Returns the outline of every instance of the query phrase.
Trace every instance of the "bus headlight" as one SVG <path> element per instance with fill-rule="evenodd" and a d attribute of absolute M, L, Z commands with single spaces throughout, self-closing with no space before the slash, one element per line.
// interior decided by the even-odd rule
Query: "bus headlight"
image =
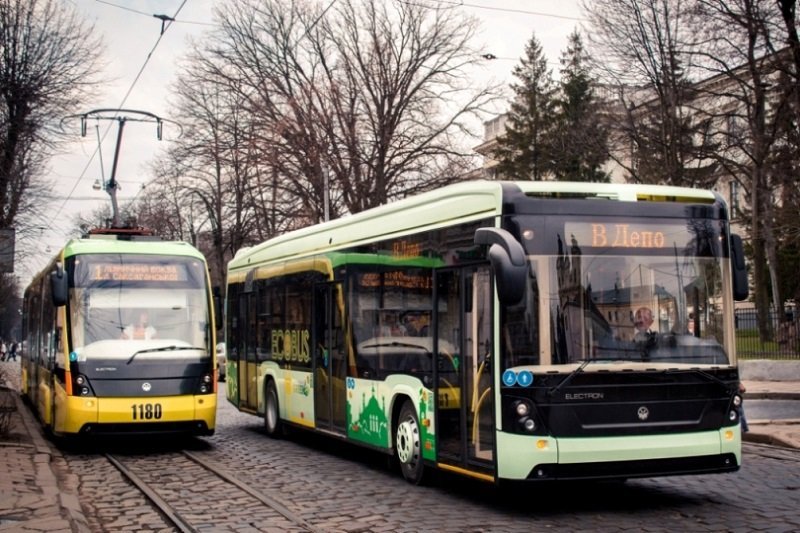
<path fill-rule="evenodd" d="M 732 422 L 736 420 L 738 415 L 737 414 L 736 410 L 731 410 L 729 413 L 729 418 Z"/>
<path fill-rule="evenodd" d="M 508 403 L 504 409 L 504 426 L 509 431 L 531 435 L 541 433 L 544 428 L 538 416 L 534 403 L 530 398 L 507 398 Z"/>
<path fill-rule="evenodd" d="M 739 407 L 741 406 L 742 402 L 742 398 L 740 395 L 736 394 L 733 398 L 733 406 L 738 408 Z"/>
<path fill-rule="evenodd" d="M 530 418 L 525 418 L 523 424 L 522 424 L 525 431 L 529 433 L 533 433 L 534 432 L 536 428 L 536 424 L 534 420 Z"/>

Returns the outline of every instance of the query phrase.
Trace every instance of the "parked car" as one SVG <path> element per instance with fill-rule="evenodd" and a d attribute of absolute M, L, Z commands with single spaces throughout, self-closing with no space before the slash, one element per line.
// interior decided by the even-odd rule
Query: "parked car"
<path fill-rule="evenodd" d="M 218 370 L 219 381 L 224 381 L 226 377 L 226 348 L 224 342 L 221 342 L 216 345 L 216 355 Z"/>

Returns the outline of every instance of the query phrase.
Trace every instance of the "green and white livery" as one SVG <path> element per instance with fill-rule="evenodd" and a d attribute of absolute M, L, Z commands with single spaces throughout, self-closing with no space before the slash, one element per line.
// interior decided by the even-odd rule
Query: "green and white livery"
<path fill-rule="evenodd" d="M 239 409 L 263 417 L 267 433 L 277 435 L 287 426 L 305 428 L 395 455 L 407 480 L 420 483 L 427 468 L 440 468 L 486 481 L 632 477 L 736 471 L 741 465 L 738 382 L 733 323 L 733 302 L 748 294 L 740 239 L 729 231 L 727 206 L 718 194 L 694 189 L 638 185 L 478 181 L 456 184 L 344 218 L 298 230 L 241 251 L 229 264 L 225 316 L 228 365 L 227 397 Z"/>

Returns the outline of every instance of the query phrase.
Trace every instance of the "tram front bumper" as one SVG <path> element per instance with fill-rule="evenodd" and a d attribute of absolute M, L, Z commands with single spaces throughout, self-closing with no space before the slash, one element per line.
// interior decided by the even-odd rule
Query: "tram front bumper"
<path fill-rule="evenodd" d="M 739 425 L 711 431 L 688 433 L 639 436 L 563 438 L 529 436 L 500 432 L 498 436 L 498 478 L 511 480 L 603 479 L 728 472 L 738 470 L 741 464 L 741 435 Z"/>
<path fill-rule="evenodd" d="M 215 428 L 216 408 L 216 394 L 191 396 L 157 397 L 104 398 L 90 397 L 70 397 L 67 402 L 68 406 L 64 424 L 59 432 L 63 434 L 137 432 L 139 427 L 143 432 L 177 431 L 201 434 L 212 434 Z"/>

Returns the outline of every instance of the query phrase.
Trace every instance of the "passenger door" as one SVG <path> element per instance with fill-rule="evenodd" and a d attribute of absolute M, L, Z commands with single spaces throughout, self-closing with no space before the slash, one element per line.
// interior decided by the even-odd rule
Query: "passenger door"
<path fill-rule="evenodd" d="M 490 475 L 494 473 L 494 405 L 492 346 L 492 286 L 489 266 L 474 266 L 460 269 L 436 271 L 436 324 L 438 343 L 436 373 L 438 460 L 442 463 Z"/>
<path fill-rule="evenodd" d="M 314 295 L 313 354 L 315 424 L 316 428 L 342 434 L 346 432 L 346 384 L 347 361 L 341 312 L 339 305 L 341 290 L 341 283 L 315 284 Z"/>

